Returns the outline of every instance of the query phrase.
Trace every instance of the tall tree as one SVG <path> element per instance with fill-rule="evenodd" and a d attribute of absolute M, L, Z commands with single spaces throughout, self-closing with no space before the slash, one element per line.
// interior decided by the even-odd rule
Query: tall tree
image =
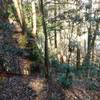
<path fill-rule="evenodd" d="M 49 63 L 48 50 L 48 36 L 46 26 L 45 17 L 43 4 L 43 0 L 40 0 L 40 4 L 41 10 L 42 20 L 43 30 L 45 38 L 45 60 L 44 58 L 45 62 L 45 78 L 47 78 L 48 80 L 49 71 L 48 67 L 49 69 Z"/>
<path fill-rule="evenodd" d="M 33 35 L 36 35 L 36 29 L 37 31 L 36 26 L 36 12 L 35 3 L 36 2 L 32 1 L 32 9 L 33 21 L 33 27 L 32 31 Z"/>
<path fill-rule="evenodd" d="M 56 0 L 54 0 L 54 6 L 55 4 L 54 13 L 55 19 L 55 23 L 54 36 L 54 40 L 55 48 L 57 48 L 57 33 L 56 29 L 57 25 L 56 27 L 56 21 L 57 11 Z"/>
<path fill-rule="evenodd" d="M 90 0 L 88 5 L 86 5 L 86 10 L 87 14 L 89 14 L 88 20 L 86 16 L 86 19 L 89 24 L 88 29 L 88 44 L 87 42 L 88 46 L 87 49 L 87 53 L 83 61 L 83 65 L 85 65 L 90 64 L 91 54 L 91 42 L 92 30 L 91 32 L 92 28 L 92 24 L 90 19 L 90 22 L 89 19 L 91 16 L 92 11 L 91 13 L 92 9 L 92 0 Z M 88 8 L 88 6 L 89 6 L 89 7 Z"/>
<path fill-rule="evenodd" d="M 19 4 L 20 5 L 22 5 L 18 3 L 22 3 L 18 1 L 20 0 L 13 0 L 14 5 L 16 9 L 17 14 L 19 18 L 20 23 L 22 26 L 22 16 L 20 8 Z"/>
<path fill-rule="evenodd" d="M 22 29 L 22 33 L 24 34 L 27 33 L 27 28 L 24 15 L 22 8 L 22 0 L 13 0 L 14 5 L 16 9 L 17 14 L 19 22 L 20 22 L 20 25 Z"/>

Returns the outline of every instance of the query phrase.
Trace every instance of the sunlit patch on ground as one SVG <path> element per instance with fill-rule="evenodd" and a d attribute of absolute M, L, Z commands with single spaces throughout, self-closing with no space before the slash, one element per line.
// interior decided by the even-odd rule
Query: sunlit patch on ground
<path fill-rule="evenodd" d="M 38 79 L 34 79 L 36 80 L 32 80 L 29 84 L 29 88 L 30 87 L 38 93 L 39 93 L 43 90 L 44 86 L 44 80 Z"/>
<path fill-rule="evenodd" d="M 32 87 L 32 91 L 33 89 L 36 93 L 36 100 L 47 100 L 47 86 L 44 79 L 36 78 L 38 79 L 32 79 L 29 83 L 28 85 L 31 89 Z"/>

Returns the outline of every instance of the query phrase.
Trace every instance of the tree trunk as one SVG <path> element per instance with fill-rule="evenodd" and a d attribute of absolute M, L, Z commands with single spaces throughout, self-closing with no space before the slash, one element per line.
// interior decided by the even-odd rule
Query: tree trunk
<path fill-rule="evenodd" d="M 87 53 L 83 61 L 83 64 L 81 65 L 87 65 L 88 64 L 89 65 L 90 64 L 91 54 L 91 24 L 90 27 L 88 29 L 88 42 Z"/>
<path fill-rule="evenodd" d="M 32 3 L 32 9 L 33 21 L 33 27 L 32 32 L 34 37 L 36 34 L 36 28 L 37 30 L 36 25 L 36 13 L 35 4 L 33 0 Z"/>
<path fill-rule="evenodd" d="M 96 27 L 95 31 L 92 38 L 92 35 L 89 33 L 91 32 L 91 28 L 88 29 L 88 44 L 87 53 L 84 59 L 83 64 L 83 65 L 86 64 L 90 64 L 91 57 L 91 53 L 95 52 L 94 51 L 95 42 L 96 38 L 96 32 L 98 31 L 99 27 L 99 23 L 96 23 Z M 93 59 L 93 58 L 92 57 L 92 59 Z"/>
<path fill-rule="evenodd" d="M 13 0 L 14 5 L 16 9 L 19 20 L 21 28 L 22 28 L 22 34 L 23 34 L 27 33 L 27 29 L 24 16 L 22 9 L 22 0 Z"/>
<path fill-rule="evenodd" d="M 20 8 L 19 4 L 20 6 L 19 1 L 20 0 L 13 0 L 13 2 L 17 12 L 17 16 L 18 15 L 21 26 L 22 26 L 22 17 Z"/>
<path fill-rule="evenodd" d="M 92 61 L 94 61 L 94 49 L 96 37 L 96 34 L 99 29 L 99 23 L 97 21 L 96 26 L 96 28 L 94 32 L 91 45 L 92 49 L 91 53 L 92 51 Z"/>
<path fill-rule="evenodd" d="M 77 59 L 76 63 L 77 69 L 79 68 L 80 64 L 80 49 L 81 48 L 77 47 Z"/>
<path fill-rule="evenodd" d="M 48 74 L 49 76 L 48 72 L 49 73 L 48 69 L 49 67 L 49 63 L 48 50 L 48 41 L 47 36 L 48 38 L 46 27 L 46 23 L 44 18 L 44 16 L 45 18 L 44 13 L 43 0 L 40 0 L 40 5 L 41 9 L 42 19 L 43 30 L 45 38 L 45 60 L 44 58 L 45 62 L 45 78 L 48 79 Z"/>
<path fill-rule="evenodd" d="M 57 38 L 56 25 L 56 18 L 57 12 L 56 5 L 56 1 L 54 0 L 55 6 L 54 14 L 55 18 L 55 25 L 54 36 L 54 40 L 55 48 L 57 48 Z"/>

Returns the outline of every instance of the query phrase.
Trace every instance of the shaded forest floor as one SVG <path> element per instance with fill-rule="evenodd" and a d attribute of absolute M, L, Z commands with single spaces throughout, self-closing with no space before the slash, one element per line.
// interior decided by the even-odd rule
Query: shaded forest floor
<path fill-rule="evenodd" d="M 45 79 L 39 76 L 38 77 L 34 76 L 25 77 L 19 76 L 13 76 L 15 77 L 5 78 L 4 80 L 2 85 L 1 83 L 2 88 L 0 92 L 0 100 L 100 100 L 100 82 L 98 80 L 97 85 L 99 85 L 99 88 L 95 89 L 97 90 L 89 90 L 86 88 L 90 82 L 89 81 L 85 82 L 87 81 L 79 81 L 79 80 L 73 84 L 71 88 L 69 89 L 63 89 L 58 83 L 53 81 L 49 81 L 48 84 L 46 83 Z"/>

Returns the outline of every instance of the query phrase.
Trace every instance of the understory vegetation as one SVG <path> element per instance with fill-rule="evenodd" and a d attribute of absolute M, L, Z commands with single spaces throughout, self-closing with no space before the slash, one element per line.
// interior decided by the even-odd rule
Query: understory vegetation
<path fill-rule="evenodd" d="M 0 100 L 100 100 L 100 4 L 99 0 L 0 0 Z"/>

